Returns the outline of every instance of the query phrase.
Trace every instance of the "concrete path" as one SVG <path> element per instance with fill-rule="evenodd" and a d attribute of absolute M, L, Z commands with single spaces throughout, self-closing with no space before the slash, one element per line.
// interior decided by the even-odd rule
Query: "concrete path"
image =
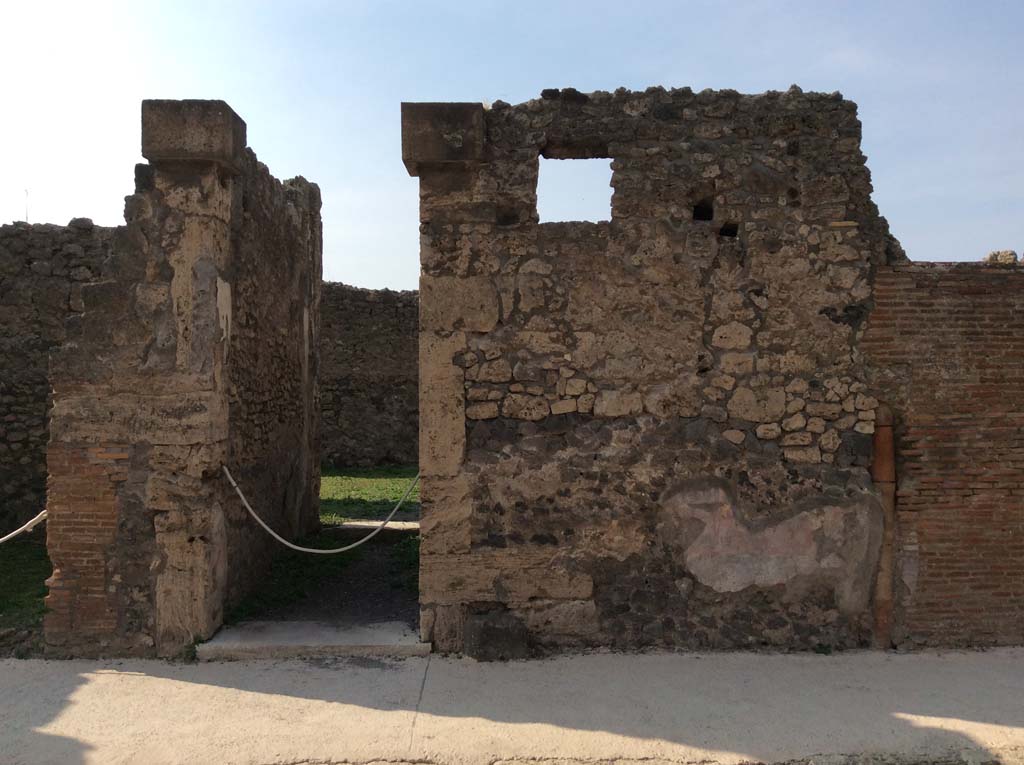
<path fill-rule="evenodd" d="M 378 622 L 366 625 L 341 625 L 312 621 L 257 621 L 244 622 L 224 628 L 212 639 L 197 646 L 198 660 L 206 661 L 324 657 L 364 657 L 401 658 L 413 656 L 427 656 L 430 652 L 430 644 L 420 642 L 418 633 L 407 624 L 399 621 Z"/>
<path fill-rule="evenodd" d="M 380 762 L 452 763 L 625 762 L 719 763 L 804 761 L 822 765 L 873 763 L 1024 762 L 1024 648 L 986 652 L 904 655 L 857 652 L 833 656 L 741 654 L 592 654 L 532 662 L 489 664 L 435 656 L 386 662 L 372 659 L 324 660 L 175 665 L 152 661 L 0 661 L 0 763 L 146 763 L 349 763 Z"/>

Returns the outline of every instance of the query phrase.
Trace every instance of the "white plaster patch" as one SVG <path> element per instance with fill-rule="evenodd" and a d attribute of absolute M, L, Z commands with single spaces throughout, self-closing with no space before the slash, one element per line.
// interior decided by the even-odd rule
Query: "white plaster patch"
<path fill-rule="evenodd" d="M 751 586 L 768 587 L 793 583 L 796 579 L 822 578 L 833 586 L 841 610 L 848 613 L 867 608 L 872 577 L 880 543 L 880 517 L 870 500 L 850 506 L 825 506 L 805 511 L 762 529 L 750 529 L 740 521 L 728 491 L 722 486 L 704 485 L 680 491 L 667 499 L 663 511 L 666 516 L 663 531 L 684 527 L 686 521 L 699 520 L 703 528 L 683 552 L 684 564 L 698 581 L 718 592 L 737 592 Z"/>
<path fill-rule="evenodd" d="M 229 283 L 217 276 L 217 307 L 219 323 L 222 331 L 221 340 L 225 342 L 225 358 L 230 345 L 232 312 L 231 288 Z"/>

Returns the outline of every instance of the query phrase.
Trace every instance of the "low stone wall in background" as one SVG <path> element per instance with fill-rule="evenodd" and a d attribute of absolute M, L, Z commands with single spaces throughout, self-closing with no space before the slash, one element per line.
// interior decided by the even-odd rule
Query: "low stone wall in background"
<path fill-rule="evenodd" d="M 93 278 L 109 250 L 112 229 L 97 227 L 85 218 L 72 220 L 68 226 L 19 223 L 0 226 L 0 536 L 42 511 L 45 503 L 46 465 L 50 395 L 48 364 L 49 350 L 63 341 L 67 316 L 81 310 L 82 284 Z"/>
<path fill-rule="evenodd" d="M 380 464 L 416 464 L 418 454 L 418 293 L 362 289 L 338 283 L 325 282 L 322 289 L 320 354 L 321 366 L 322 457 L 324 464 L 339 466 L 366 466 Z"/>

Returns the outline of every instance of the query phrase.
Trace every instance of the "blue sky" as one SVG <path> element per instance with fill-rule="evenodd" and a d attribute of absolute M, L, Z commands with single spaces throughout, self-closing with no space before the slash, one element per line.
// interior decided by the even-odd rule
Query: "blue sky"
<path fill-rule="evenodd" d="M 640 89 L 652 85 L 730 88 L 753 93 L 798 84 L 806 90 L 841 91 L 859 104 L 875 200 L 912 259 L 974 261 L 993 249 L 1024 249 L 1024 45 L 1024 2 L 766 2 L 464 2 L 199 2 L 49 3 L 38 0 L 0 6 L 6 38 L 0 49 L 4 112 L 0 125 L 0 223 L 24 219 L 26 187 L 30 221 L 63 223 L 80 214 L 107 225 L 119 224 L 139 153 L 138 102 L 143 98 L 224 98 L 247 122 L 250 145 L 279 178 L 301 174 L 321 185 L 324 201 L 325 277 L 367 287 L 415 288 L 418 274 L 417 184 L 400 163 L 400 101 L 525 101 L 545 88 Z M 574 197 L 558 187 L 551 190 L 550 217 L 572 217 Z"/>

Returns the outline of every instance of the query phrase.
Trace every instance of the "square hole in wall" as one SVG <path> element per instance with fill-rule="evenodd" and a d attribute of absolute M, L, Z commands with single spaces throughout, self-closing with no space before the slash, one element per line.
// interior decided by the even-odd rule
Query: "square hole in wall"
<path fill-rule="evenodd" d="M 541 156 L 537 192 L 539 222 L 588 221 L 592 222 L 607 221 L 611 219 L 611 162 L 610 158 L 586 159 L 549 159 Z"/>

